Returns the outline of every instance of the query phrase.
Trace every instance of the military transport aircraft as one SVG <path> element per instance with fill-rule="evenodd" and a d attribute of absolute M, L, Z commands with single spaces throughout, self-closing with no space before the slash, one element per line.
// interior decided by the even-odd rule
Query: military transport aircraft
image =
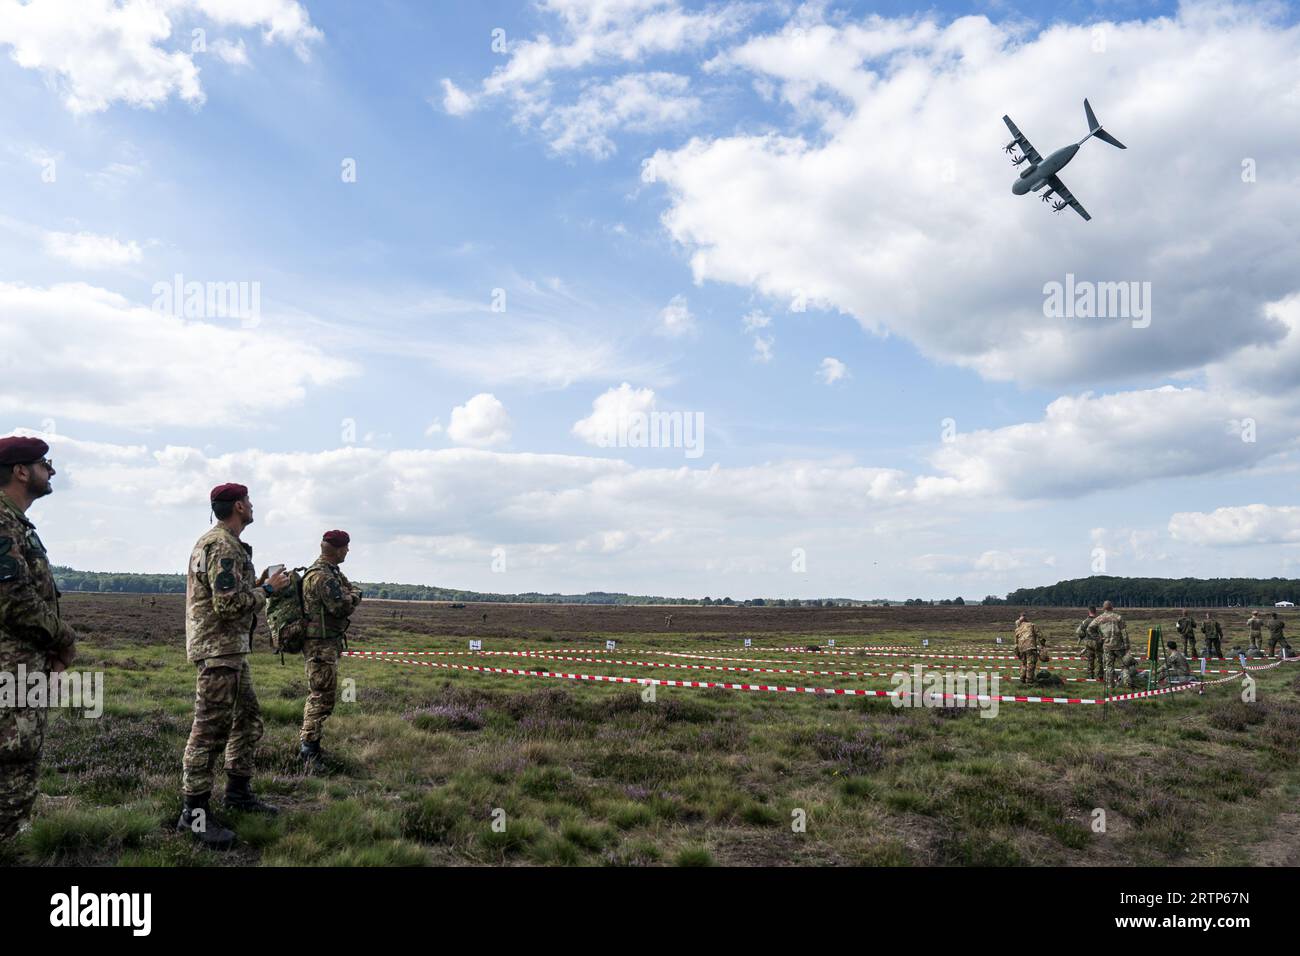
<path fill-rule="evenodd" d="M 1053 209 L 1058 212 L 1069 206 L 1073 207 L 1085 221 L 1092 218 L 1056 174 L 1069 163 L 1084 142 L 1093 136 L 1120 149 L 1126 149 L 1125 145 L 1103 130 L 1086 98 L 1084 105 L 1090 133 L 1077 143 L 1062 147 L 1044 159 L 1040 155 L 1007 115 L 1002 118 L 1015 139 L 1004 147 L 1004 151 L 1013 155 L 1012 165 L 1017 166 L 1028 161 L 1030 166 L 1022 172 L 1012 187 L 1013 194 L 1020 195 L 1048 187 L 1040 198 L 1045 202 L 1050 202 L 1053 193 L 1060 198 L 1053 203 Z M 1022 155 L 1014 157 L 1015 147 L 1020 147 Z"/>

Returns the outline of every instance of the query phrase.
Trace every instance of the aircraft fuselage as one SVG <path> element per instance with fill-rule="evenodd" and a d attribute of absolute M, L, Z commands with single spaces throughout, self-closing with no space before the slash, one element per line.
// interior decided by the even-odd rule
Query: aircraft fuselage
<path fill-rule="evenodd" d="M 1036 191 L 1046 184 L 1047 180 L 1057 173 L 1069 163 L 1080 148 L 1080 144 L 1072 144 L 1061 148 L 1044 158 L 1037 167 L 1025 170 L 1012 186 L 1013 195 L 1022 195 L 1030 191 Z"/>

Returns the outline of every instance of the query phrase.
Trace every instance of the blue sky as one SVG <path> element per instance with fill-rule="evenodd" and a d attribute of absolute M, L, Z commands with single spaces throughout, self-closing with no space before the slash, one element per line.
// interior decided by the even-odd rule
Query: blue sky
<path fill-rule="evenodd" d="M 353 531 L 353 576 L 505 591 L 606 589 L 679 595 L 973 597 L 1090 573 L 1293 575 L 1300 511 L 1293 507 L 1300 323 L 1295 283 L 1300 38 L 1291 8 L 1242 4 L 897 4 L 546 0 L 540 3 L 339 3 L 248 0 L 235 13 L 209 0 L 47 2 L 0 2 L 0 121 L 12 133 L 0 153 L 0 306 L 11 340 L 0 404 L 6 426 L 49 436 L 61 466 L 57 494 L 35 510 L 57 561 L 89 569 L 175 571 L 205 522 L 207 487 L 231 479 L 251 485 L 260 520 L 247 534 L 261 556 L 301 564 L 327 526 Z M 1044 154 L 1085 134 L 1084 95 L 1128 151 L 1089 141 L 1062 177 L 1094 216 L 1090 223 L 1011 193 L 1005 111 Z M 1151 285 L 1152 321 L 1045 317 L 1043 284 L 1065 277 Z M 594 445 L 597 427 L 650 410 L 702 415 L 704 450 Z M 179 274 L 192 283 L 257 285 L 258 315 L 166 314 L 154 289 Z"/>

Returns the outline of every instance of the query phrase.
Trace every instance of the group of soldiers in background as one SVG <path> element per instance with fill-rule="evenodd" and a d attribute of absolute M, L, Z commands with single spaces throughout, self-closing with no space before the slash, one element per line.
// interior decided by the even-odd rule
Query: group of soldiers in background
<path fill-rule="evenodd" d="M 1095 606 L 1090 607 L 1088 615 L 1076 628 L 1075 637 L 1082 647 L 1088 678 L 1105 681 L 1108 686 L 1121 684 L 1130 688 L 1139 688 L 1142 676 L 1136 656 L 1132 654 L 1123 617 L 1115 611 L 1111 602 L 1106 601 L 1100 614 Z M 1192 679 L 1190 660 L 1200 657 L 1196 639 L 1197 623 L 1184 608 L 1174 626 L 1184 642 L 1182 650 L 1174 640 L 1166 641 L 1165 662 L 1158 667 L 1157 680 L 1173 684 L 1184 683 Z M 1264 619 L 1256 609 L 1246 623 L 1250 634 L 1250 649 L 1233 648 L 1233 657 L 1272 657 L 1279 648 L 1288 656 L 1292 650 L 1284 635 L 1285 623 L 1276 612 Z M 1021 681 L 1034 681 L 1036 664 L 1042 657 L 1045 639 L 1034 649 L 1030 648 L 1031 640 L 1020 635 L 1038 631 L 1022 614 L 1016 625 L 1017 653 L 1022 662 Z M 1224 659 L 1222 648 L 1223 626 L 1208 610 L 1200 625 L 1207 659 Z M 1260 638 L 1265 628 L 1269 634 L 1267 652 L 1262 648 Z"/>

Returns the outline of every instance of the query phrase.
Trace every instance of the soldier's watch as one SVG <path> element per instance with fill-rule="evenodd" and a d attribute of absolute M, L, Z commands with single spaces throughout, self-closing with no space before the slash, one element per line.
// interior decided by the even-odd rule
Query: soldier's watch
<path fill-rule="evenodd" d="M 264 583 L 262 586 L 263 589 L 268 596 L 273 596 L 275 592 L 274 588 L 268 583 Z"/>

